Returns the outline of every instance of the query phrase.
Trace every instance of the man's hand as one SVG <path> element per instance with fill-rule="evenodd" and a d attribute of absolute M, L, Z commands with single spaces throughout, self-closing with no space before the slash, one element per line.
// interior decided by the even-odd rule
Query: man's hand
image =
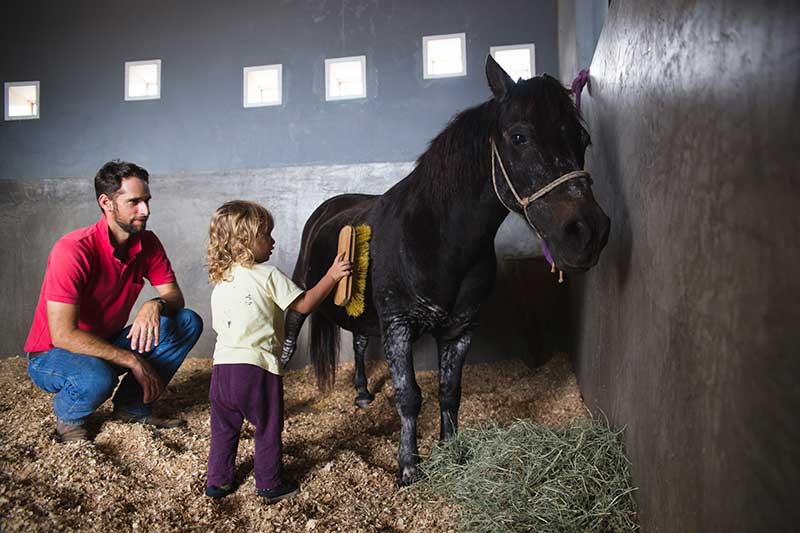
<path fill-rule="evenodd" d="M 160 378 L 149 364 L 134 352 L 121 348 L 116 347 L 90 333 L 82 331 L 77 328 L 79 309 L 77 305 L 48 301 L 47 305 L 48 321 L 54 345 L 74 353 L 83 354 L 99 358 L 121 367 L 128 368 L 143 390 L 143 403 L 150 403 L 156 400 L 164 389 Z M 150 308 L 150 313 L 158 310 L 158 302 L 149 302 L 145 307 Z M 156 316 L 156 327 L 158 327 L 158 320 Z"/>
<path fill-rule="evenodd" d="M 151 300 L 144 303 L 134 319 L 133 324 L 126 338 L 131 339 L 131 350 L 141 353 L 148 352 L 153 348 L 158 345 L 160 332 L 160 310 L 161 304 L 157 301 Z"/>
<path fill-rule="evenodd" d="M 154 402 L 160 395 L 163 390 L 163 385 L 159 376 L 146 361 L 135 355 L 137 361 L 131 368 L 131 372 L 136 380 L 142 388 L 143 392 L 143 403 L 148 404 Z"/>

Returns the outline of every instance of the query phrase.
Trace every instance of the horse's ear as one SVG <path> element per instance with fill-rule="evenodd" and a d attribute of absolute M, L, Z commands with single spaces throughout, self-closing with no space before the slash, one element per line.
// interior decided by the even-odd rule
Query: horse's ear
<path fill-rule="evenodd" d="M 555 77 L 554 77 L 547 73 L 542 73 L 542 78 L 549 81 L 554 83 L 561 87 L 563 87 L 563 85 L 559 79 Z"/>
<path fill-rule="evenodd" d="M 514 83 L 510 77 L 494 59 L 491 55 L 488 54 L 486 64 L 486 73 L 489 86 L 491 89 L 495 99 L 499 101 L 504 99 L 507 95 Z"/>

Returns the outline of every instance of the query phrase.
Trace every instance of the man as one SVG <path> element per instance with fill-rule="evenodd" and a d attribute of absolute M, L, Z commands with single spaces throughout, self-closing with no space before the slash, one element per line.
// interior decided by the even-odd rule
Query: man
<path fill-rule="evenodd" d="M 183 426 L 184 420 L 159 418 L 151 415 L 152 406 L 197 340 L 202 330 L 202 321 L 196 313 L 184 308 L 184 299 L 164 249 L 155 234 L 145 230 L 150 211 L 149 173 L 135 164 L 115 160 L 105 164 L 95 176 L 96 198 L 103 214 L 97 224 L 68 233 L 55 243 L 50 255 L 32 326 L 24 348 L 29 354 L 28 372 L 33 382 L 42 389 L 55 394 L 53 408 L 57 418 L 56 437 L 63 442 L 89 439 L 83 422 L 113 393 L 120 374 L 127 373 L 113 397 L 114 417 L 118 420 L 148 424 L 159 428 Z M 146 277 L 160 296 L 144 303 L 136 314 L 131 326 L 124 327 Z"/>

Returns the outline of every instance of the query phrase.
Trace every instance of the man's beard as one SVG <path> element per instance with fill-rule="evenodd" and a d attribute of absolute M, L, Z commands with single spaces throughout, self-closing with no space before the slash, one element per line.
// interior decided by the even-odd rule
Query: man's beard
<path fill-rule="evenodd" d="M 113 211 L 114 220 L 119 227 L 124 231 L 130 235 L 134 235 L 140 233 L 146 229 L 146 220 L 142 222 L 141 227 L 137 227 L 130 223 L 125 223 L 119 218 L 118 213 L 116 206 L 114 206 Z"/>

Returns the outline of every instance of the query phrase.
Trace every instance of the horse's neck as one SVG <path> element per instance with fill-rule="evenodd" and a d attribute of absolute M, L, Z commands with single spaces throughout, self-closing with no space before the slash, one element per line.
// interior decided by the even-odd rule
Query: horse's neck
<path fill-rule="evenodd" d="M 417 181 L 422 195 L 420 200 L 433 215 L 437 229 L 452 238 L 451 242 L 465 252 L 472 248 L 476 251 L 491 246 L 499 227 L 509 213 L 496 196 L 491 180 L 491 169 L 488 162 L 480 167 L 473 167 L 471 172 L 466 172 L 460 175 L 439 176 L 440 179 L 451 180 L 458 185 L 451 188 L 431 187 L 434 178 L 427 173 L 425 168 L 419 168 L 409 177 Z"/>
<path fill-rule="evenodd" d="M 387 193 L 393 200 L 409 206 L 412 211 L 418 209 L 436 225 L 431 231 L 438 231 L 445 236 L 447 244 L 457 245 L 461 250 L 491 246 L 495 235 L 507 212 L 496 196 L 491 180 L 491 156 L 489 140 L 489 130 L 496 112 L 493 100 L 462 112 L 432 141 L 427 151 L 419 158 L 417 167 L 408 177 Z"/>
<path fill-rule="evenodd" d="M 461 243 L 462 248 L 473 246 L 478 247 L 493 246 L 493 242 L 499 227 L 507 216 L 508 212 L 499 202 L 491 185 L 490 179 L 484 179 L 482 188 L 468 197 L 464 197 L 465 201 L 460 203 L 454 202 L 446 214 L 446 224 L 450 225 L 453 231 L 461 232 L 473 242 Z"/>

